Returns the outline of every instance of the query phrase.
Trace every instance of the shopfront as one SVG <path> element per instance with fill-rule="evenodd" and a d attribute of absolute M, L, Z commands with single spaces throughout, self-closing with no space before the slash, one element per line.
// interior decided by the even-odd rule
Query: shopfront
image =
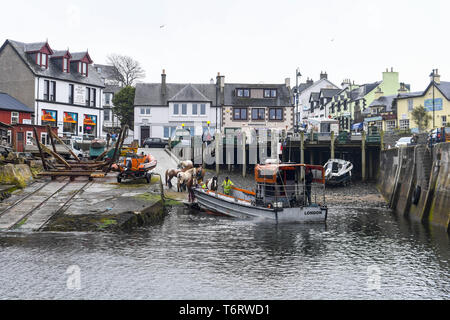
<path fill-rule="evenodd" d="M 66 136 L 76 136 L 78 132 L 78 114 L 76 113 L 68 112 L 64 112 L 63 125 L 63 134 Z"/>
<path fill-rule="evenodd" d="M 57 112 L 56 110 L 42 109 L 41 120 L 41 124 L 44 126 L 49 125 L 52 127 L 57 127 Z"/>
<path fill-rule="evenodd" d="M 92 135 L 95 137 L 97 137 L 97 116 L 95 115 L 84 115 L 83 128 L 83 133 L 85 134 Z"/>

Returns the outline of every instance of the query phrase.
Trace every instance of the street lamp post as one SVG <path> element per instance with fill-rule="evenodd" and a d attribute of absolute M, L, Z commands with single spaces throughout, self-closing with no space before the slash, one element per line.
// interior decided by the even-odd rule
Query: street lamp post
<path fill-rule="evenodd" d="M 298 133 L 299 129 L 299 112 L 298 108 L 299 86 L 298 88 L 299 83 L 298 82 L 300 76 L 301 78 L 301 74 L 298 67 L 296 70 L 296 83 L 295 98 L 296 102 L 295 115 L 294 119 L 296 119 L 296 122 L 294 127 L 295 133 Z"/>
<path fill-rule="evenodd" d="M 435 84 L 435 73 L 436 69 L 433 69 L 432 73 L 432 77 L 433 95 L 432 100 L 433 98 L 433 130 L 435 127 L 435 94 L 434 90 Z"/>

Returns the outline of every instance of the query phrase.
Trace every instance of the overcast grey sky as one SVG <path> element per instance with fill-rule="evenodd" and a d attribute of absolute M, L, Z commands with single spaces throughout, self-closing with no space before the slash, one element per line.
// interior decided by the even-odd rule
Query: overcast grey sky
<path fill-rule="evenodd" d="M 338 85 L 346 78 L 362 83 L 380 80 L 382 71 L 388 67 L 400 72 L 400 81 L 410 83 L 414 91 L 423 90 L 429 81 L 428 77 L 433 68 L 438 68 L 443 80 L 450 79 L 450 46 L 448 37 L 450 0 L 396 0 L 358 1 L 350 0 L 294 1 L 287 0 L 267 1 L 203 0 L 97 1 L 30 1 L 16 0 L 3 4 L 0 26 L 0 42 L 9 39 L 27 42 L 48 41 L 52 48 L 61 49 L 69 48 L 73 52 L 87 49 L 95 63 L 105 63 L 107 54 L 117 53 L 131 56 L 141 62 L 147 74 L 146 82 L 160 82 L 161 69 L 166 69 L 168 82 L 207 82 L 219 72 L 224 75 L 226 82 L 249 82 L 282 83 L 286 77 L 291 77 L 291 84 L 295 83 L 295 68 L 300 67 L 303 82 L 308 76 L 317 80 L 321 71 L 326 71 L 331 81 Z"/>

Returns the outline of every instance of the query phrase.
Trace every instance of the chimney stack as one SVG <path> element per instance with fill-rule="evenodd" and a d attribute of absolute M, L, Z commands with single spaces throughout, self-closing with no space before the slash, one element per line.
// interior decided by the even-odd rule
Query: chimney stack
<path fill-rule="evenodd" d="M 404 82 L 401 82 L 400 85 L 400 87 L 398 91 L 399 94 L 407 92 L 407 90 Z"/>
<path fill-rule="evenodd" d="M 287 88 L 290 88 L 290 78 L 285 78 L 285 83 Z"/>
<path fill-rule="evenodd" d="M 321 71 L 320 77 L 321 81 L 323 79 L 327 79 L 327 74 L 328 73 L 324 72 Z"/>
<path fill-rule="evenodd" d="M 165 69 L 162 70 L 161 79 L 161 93 L 164 97 L 165 96 L 167 91 L 166 84 L 166 78 Z"/>
<path fill-rule="evenodd" d="M 384 94 L 382 90 L 381 91 L 381 87 L 378 87 L 375 93 L 375 98 L 376 100 L 383 96 Z"/>
<path fill-rule="evenodd" d="M 431 75 L 431 80 L 432 82 L 434 78 L 434 82 L 437 84 L 440 84 L 440 75 L 438 73 L 438 69 L 434 69 L 432 74 Z"/>

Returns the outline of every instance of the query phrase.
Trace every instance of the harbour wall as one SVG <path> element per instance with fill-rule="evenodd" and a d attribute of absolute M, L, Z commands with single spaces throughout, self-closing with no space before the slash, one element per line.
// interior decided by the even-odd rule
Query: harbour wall
<path fill-rule="evenodd" d="M 380 164 L 377 181 L 377 187 L 391 208 L 399 215 L 406 216 L 413 220 L 440 226 L 450 232 L 450 143 L 442 143 L 433 146 L 431 149 L 424 144 L 420 145 L 384 150 L 380 151 Z"/>

